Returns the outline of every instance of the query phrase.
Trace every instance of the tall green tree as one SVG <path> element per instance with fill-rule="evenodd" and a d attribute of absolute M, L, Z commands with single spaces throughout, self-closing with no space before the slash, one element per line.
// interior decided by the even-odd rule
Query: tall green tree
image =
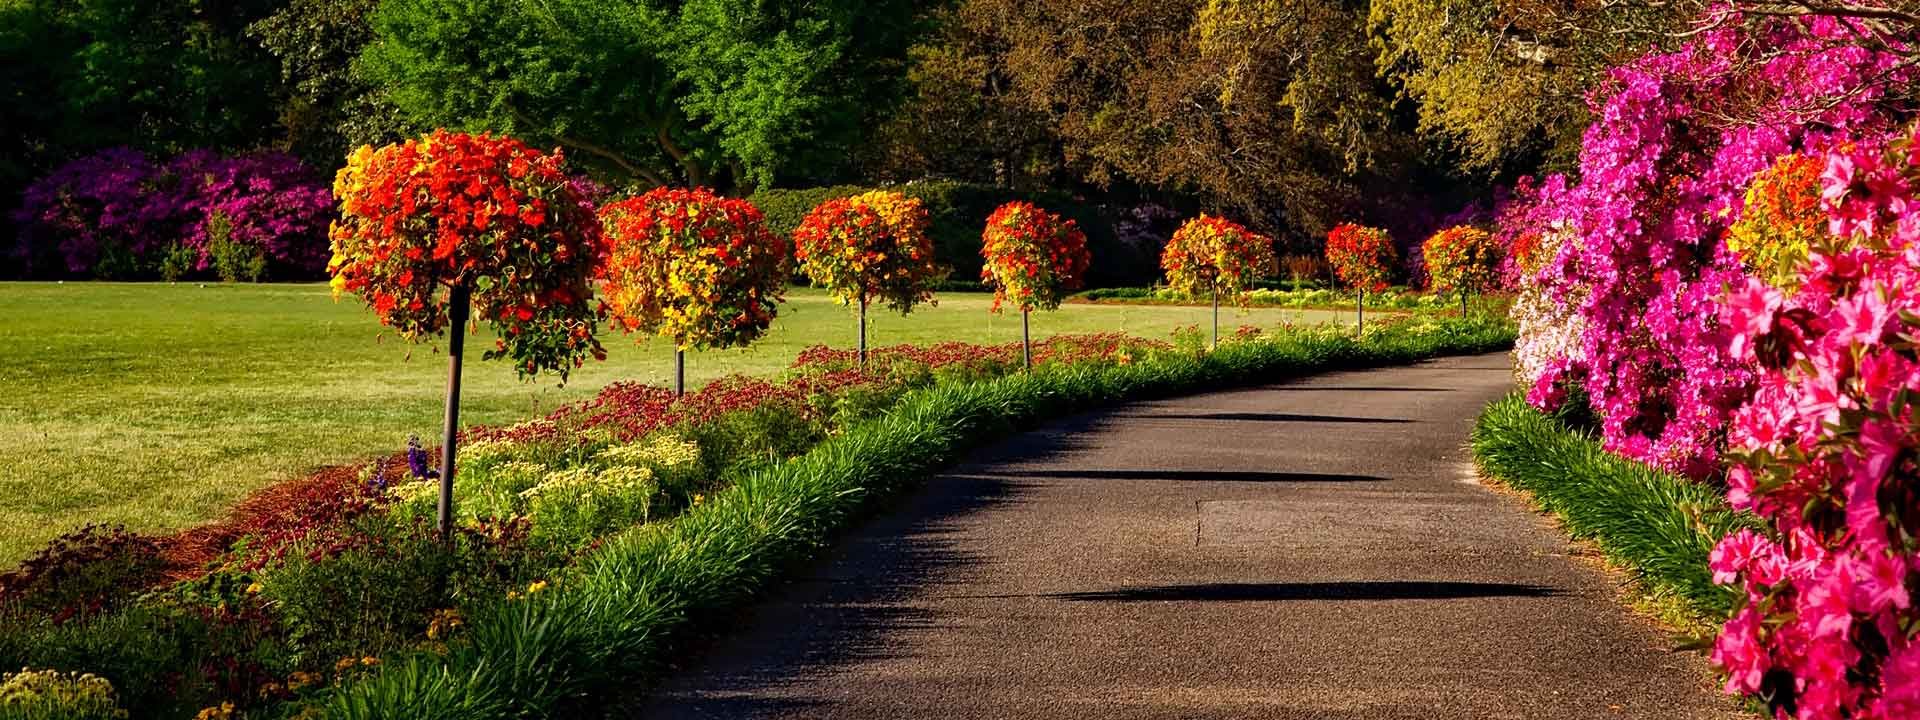
<path fill-rule="evenodd" d="M 391 102 L 416 123 L 500 130 L 563 146 L 605 168 L 648 185 L 696 184 L 740 191 L 790 175 L 814 174 L 821 163 L 841 164 L 863 129 L 876 124 L 901 93 L 907 49 L 919 31 L 922 8 L 909 0 L 801 2 L 764 0 L 554 0 L 537 4 L 509 0 L 383 0 L 373 15 L 374 40 L 358 65 L 368 80 L 388 88 Z"/>
<path fill-rule="evenodd" d="M 338 166 L 354 146 L 384 144 L 421 130 L 399 115 L 384 91 L 354 71 L 353 63 L 374 37 L 369 19 L 381 0 L 291 0 L 268 16 L 251 24 L 246 33 L 279 60 L 280 75 L 286 94 L 278 110 L 286 149 L 321 167 Z"/>
<path fill-rule="evenodd" d="M 192 147 L 237 149 L 263 145 L 276 133 L 275 108 L 277 85 L 269 56 L 244 37 L 244 25 L 269 13 L 272 0 L 0 0 L 0 118 L 8 130 L 0 148 L 0 167 L 9 201 L 24 180 L 68 159 L 106 146 L 129 145 L 166 153 Z"/>
<path fill-rule="evenodd" d="M 1380 74 L 1393 80 L 1418 111 L 1419 131 L 1456 149 L 1461 167 L 1472 172 L 1528 172 L 1542 165 L 1564 170 L 1576 164 L 1581 133 L 1591 120 L 1583 94 L 1599 82 L 1607 69 L 1677 34 L 1704 4 L 1698 0 L 1590 3 L 1576 0 L 1372 0 L 1368 21 Z"/>

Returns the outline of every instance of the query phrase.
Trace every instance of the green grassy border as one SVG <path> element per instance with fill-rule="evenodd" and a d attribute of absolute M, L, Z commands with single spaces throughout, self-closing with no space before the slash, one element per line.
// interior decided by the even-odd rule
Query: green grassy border
<path fill-rule="evenodd" d="M 1395 329 L 1361 339 L 1327 333 L 1300 333 L 1226 346 L 1204 357 L 1173 354 L 1129 365 L 1073 365 L 983 382 L 942 385 L 910 393 L 886 416 L 859 425 L 792 460 L 746 477 L 675 520 L 620 534 L 545 592 L 482 609 L 472 617 L 467 637 L 443 654 L 424 652 L 391 660 L 370 676 L 337 687 L 326 700 L 329 718 L 491 718 L 588 714 L 658 672 L 675 638 L 738 607 L 795 562 L 810 556 L 877 499 L 911 485 L 981 444 L 1051 418 L 1126 401 L 1264 382 L 1321 370 L 1379 366 L 1439 356 L 1498 350 L 1511 344 L 1512 328 L 1502 323 L 1452 321 L 1424 331 Z"/>
<path fill-rule="evenodd" d="M 1484 476 L 1530 495 L 1540 508 L 1558 518 L 1573 538 L 1593 542 L 1611 563 L 1632 573 L 1653 606 L 1691 630 L 1711 628 L 1727 616 L 1736 597 L 1731 589 L 1713 584 L 1707 565 L 1709 552 L 1722 536 L 1741 527 L 1758 527 L 1758 518 L 1730 509 L 1719 487 L 1681 478 L 1604 451 L 1597 440 L 1535 409 L 1516 394 L 1490 404 L 1476 421 L 1471 440 L 1472 453 Z"/>

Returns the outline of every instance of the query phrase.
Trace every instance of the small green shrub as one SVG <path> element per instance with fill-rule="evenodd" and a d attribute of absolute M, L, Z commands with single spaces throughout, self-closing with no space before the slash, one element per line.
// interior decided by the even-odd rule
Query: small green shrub
<path fill-rule="evenodd" d="M 206 223 L 207 252 L 217 276 L 224 282 L 235 282 L 242 279 L 256 283 L 263 277 L 266 267 L 266 257 L 258 248 L 235 241 L 232 237 L 232 224 L 224 214 L 214 212 Z"/>

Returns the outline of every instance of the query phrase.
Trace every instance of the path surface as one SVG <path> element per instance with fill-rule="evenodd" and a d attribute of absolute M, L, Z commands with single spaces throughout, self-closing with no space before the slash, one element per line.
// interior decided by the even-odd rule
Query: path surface
<path fill-rule="evenodd" d="M 1462 445 L 1476 411 L 1510 387 L 1504 354 L 1435 361 L 1412 367 L 1332 374 L 1261 388 L 1140 404 L 1065 420 L 991 447 L 853 533 L 655 692 L 640 718 L 1408 718 L 1643 718 L 1664 720 L 1733 717 L 1729 704 L 1714 693 L 1700 657 L 1668 652 L 1671 641 L 1617 604 L 1617 585 L 1519 502 L 1472 483 Z"/>

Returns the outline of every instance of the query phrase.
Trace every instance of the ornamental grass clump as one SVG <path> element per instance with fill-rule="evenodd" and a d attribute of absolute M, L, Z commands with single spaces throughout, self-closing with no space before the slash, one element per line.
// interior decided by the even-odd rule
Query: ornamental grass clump
<path fill-rule="evenodd" d="M 590 282 L 599 250 L 600 225 L 566 170 L 561 153 L 542 153 L 510 137 L 440 131 L 377 149 L 364 146 L 354 153 L 335 181 L 341 216 L 332 228 L 333 258 L 329 263 L 334 291 L 357 293 L 384 323 L 412 342 L 448 332 L 449 379 L 442 449 L 440 531 L 451 531 L 461 363 L 470 307 L 497 330 L 498 338 L 482 359 L 507 358 L 523 378 L 553 371 L 563 379 L 587 357 L 605 357 L 596 337 L 598 318 Z"/>
<path fill-rule="evenodd" d="M 934 262 L 934 248 L 928 232 L 928 214 L 920 201 L 897 192 L 874 191 L 855 196 L 828 200 L 811 210 L 794 231 L 795 251 L 803 272 L 818 286 L 824 287 L 843 304 L 859 305 L 859 351 L 864 360 L 866 349 L 866 312 L 870 301 L 880 301 L 904 315 L 916 305 L 933 299 L 932 285 L 945 275 Z"/>
<path fill-rule="evenodd" d="M 600 292 L 611 319 L 625 331 L 654 334 L 675 344 L 675 393 L 685 394 L 685 351 L 746 346 L 763 335 L 772 323 L 787 280 L 792 255 L 787 242 L 767 230 L 760 211 L 744 199 L 720 198 L 704 188 L 686 189 L 657 188 L 641 196 L 607 204 L 599 210 L 606 252 L 600 275 L 607 281 Z"/>
<path fill-rule="evenodd" d="M 1339 280 L 1354 288 L 1357 298 L 1357 327 L 1362 333 L 1365 329 L 1364 312 L 1366 293 L 1385 291 L 1390 285 L 1398 254 L 1389 236 L 1384 230 L 1347 223 L 1335 227 L 1329 233 L 1326 245 L 1326 255 Z"/>
<path fill-rule="evenodd" d="M 1023 362 L 1030 368 L 1032 362 L 1031 341 L 1028 316 L 1033 309 L 1056 310 L 1067 294 L 1082 287 L 1091 259 L 1086 237 L 1075 222 L 1020 200 L 1001 205 L 989 216 L 983 235 L 981 280 L 994 288 L 995 296 L 992 308 L 997 314 L 1004 303 L 1011 301 L 1022 313 Z"/>
<path fill-rule="evenodd" d="M 1220 296 L 1224 294 L 1237 304 L 1246 305 L 1248 292 L 1256 282 L 1278 273 L 1278 262 L 1271 239 L 1224 218 L 1204 214 L 1180 226 L 1161 253 L 1161 265 L 1171 288 L 1190 297 L 1206 294 L 1212 304 L 1212 344 L 1218 345 L 1218 307 Z"/>

